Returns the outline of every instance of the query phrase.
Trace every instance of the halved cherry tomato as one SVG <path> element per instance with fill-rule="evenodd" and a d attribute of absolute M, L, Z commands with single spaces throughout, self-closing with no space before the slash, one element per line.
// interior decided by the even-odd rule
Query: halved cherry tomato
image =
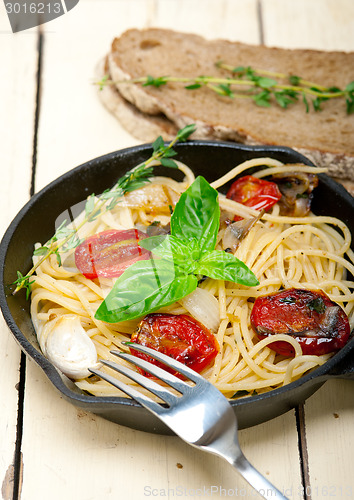
<path fill-rule="evenodd" d="M 270 208 L 279 201 L 282 195 L 276 183 L 257 178 L 250 175 L 247 175 L 236 180 L 231 186 L 226 196 L 228 198 L 247 206 L 259 210 L 266 210 Z"/>
<path fill-rule="evenodd" d="M 258 337 L 262 339 L 274 334 L 286 334 L 296 339 L 301 345 L 303 354 L 320 355 L 339 350 L 347 343 L 350 333 L 350 327 L 348 317 L 340 306 L 329 299 L 327 295 L 321 291 L 315 292 L 302 289 L 288 289 L 256 299 L 251 314 L 251 324 Z M 294 356 L 294 349 L 288 342 L 277 341 L 270 344 L 269 347 L 278 353 L 287 356 Z"/>
<path fill-rule="evenodd" d="M 204 326 L 192 317 L 187 315 L 178 315 L 157 313 L 153 313 L 144 317 L 140 324 L 137 332 L 132 335 L 131 341 L 154 349 L 159 352 L 163 353 L 179 361 L 199 373 L 212 364 L 218 352 L 218 344 L 213 334 Z M 165 365 L 160 363 L 148 356 L 138 352 L 133 349 L 131 351 L 137 356 L 166 369 Z M 172 370 L 167 370 L 174 374 L 176 373 Z"/>
<path fill-rule="evenodd" d="M 136 229 L 131 229 L 127 230 L 108 230 L 89 237 L 75 249 L 75 262 L 78 269 L 86 278 L 93 279 L 100 277 L 118 277 L 132 264 L 137 261 L 150 258 L 150 253 L 139 245 L 140 240 L 147 237 L 144 233 Z"/>

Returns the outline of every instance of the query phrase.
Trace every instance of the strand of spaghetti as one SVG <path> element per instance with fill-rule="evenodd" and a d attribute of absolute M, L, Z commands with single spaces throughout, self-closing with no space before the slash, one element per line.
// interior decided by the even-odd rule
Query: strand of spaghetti
<path fill-rule="evenodd" d="M 286 288 L 288 287 L 287 282 L 287 278 L 284 266 L 284 247 L 281 245 L 279 245 L 276 250 L 276 254 L 278 273 L 279 271 L 280 278 L 284 287 Z"/>
<path fill-rule="evenodd" d="M 43 273 L 40 277 L 34 279 L 36 287 L 40 286 L 45 289 L 52 291 L 54 293 L 61 293 L 68 297 L 74 299 L 77 297 L 75 289 L 75 284 L 71 281 L 66 280 L 62 279 L 63 280 L 54 279 L 53 277 Z M 92 291 L 88 290 L 86 292 L 87 299 L 91 301 L 97 301 L 101 297 Z"/>
<path fill-rule="evenodd" d="M 219 309 L 220 319 L 224 319 L 227 318 L 226 311 L 225 289 L 225 282 L 222 280 L 218 280 L 218 291 L 219 305 Z"/>
<path fill-rule="evenodd" d="M 260 165 L 265 166 L 280 166 L 284 164 L 277 160 L 270 158 L 260 158 L 256 159 L 248 160 L 242 163 L 235 167 L 226 174 L 220 178 L 211 183 L 211 186 L 217 189 L 219 188 L 231 180 L 244 171 L 253 167 L 260 166 Z"/>
<path fill-rule="evenodd" d="M 187 186 L 191 185 L 194 181 L 195 180 L 195 176 L 191 168 L 182 162 L 178 160 L 174 159 L 174 161 L 176 164 L 179 170 L 183 172 L 185 174 L 185 178 L 183 182 L 184 182 L 188 185 Z"/>
<path fill-rule="evenodd" d="M 237 344 L 239 350 L 244 360 L 253 372 L 263 379 L 267 379 L 272 377 L 274 375 L 261 368 L 258 365 L 254 360 L 249 354 L 246 349 L 242 341 L 241 332 L 235 327 L 234 331 Z M 242 314 L 241 319 L 241 324 L 242 334 L 245 330 L 245 323 L 248 321 L 244 314 Z M 289 337 L 285 340 L 290 342 L 288 343 L 294 344 L 293 339 Z M 246 328 L 248 331 L 248 327 L 246 324 Z"/>
<path fill-rule="evenodd" d="M 303 224 L 298 226 L 292 226 L 287 229 L 282 233 L 276 237 L 260 257 L 257 263 L 253 269 L 256 275 L 260 268 L 264 262 L 273 252 L 278 245 L 286 238 L 290 235 L 296 232 L 303 231 L 301 232 L 310 231 L 315 233 L 317 232 L 317 228 Z M 316 254 L 313 254 L 311 249 L 307 249 L 306 252 L 307 255 L 317 255 L 321 256 L 326 257 L 326 254 L 323 250 L 318 251 Z M 345 260 L 342 258 L 337 256 L 330 252 L 326 253 L 328 254 L 342 260 L 339 262 L 343 262 Z M 301 251 L 295 250 L 296 254 L 299 256 L 305 253 L 305 251 L 299 250 Z M 294 252 L 289 251 L 290 254 Z"/>
<path fill-rule="evenodd" d="M 38 309 L 38 304 L 43 301 L 47 300 L 56 303 L 60 305 L 69 311 L 77 314 L 80 316 L 89 317 L 88 313 L 85 310 L 77 300 L 70 299 L 60 295 L 61 294 L 51 292 L 44 289 L 35 289 L 32 294 L 31 311 L 31 315 L 35 316 Z"/>
<path fill-rule="evenodd" d="M 220 376 L 220 378 L 225 376 L 232 371 L 237 364 L 240 359 L 240 355 L 239 350 L 235 349 L 234 338 L 228 335 L 224 337 L 224 351 L 222 363 L 222 370 Z"/>
<path fill-rule="evenodd" d="M 87 313 L 87 314 L 91 319 L 92 323 L 99 329 L 100 333 L 104 336 L 109 337 L 110 331 L 108 327 L 103 322 L 96 319 L 95 317 L 96 307 L 92 307 L 91 303 L 82 291 L 78 287 L 74 288 L 74 292 L 82 306 Z M 116 339 L 116 345 L 122 346 L 122 341 L 127 340 L 126 336 L 119 335 Z"/>
<path fill-rule="evenodd" d="M 222 352 L 223 353 L 224 336 L 228 321 L 227 319 L 223 319 L 220 323 L 220 324 L 216 337 L 218 344 L 220 348 L 215 360 L 214 364 L 213 369 L 209 377 L 209 380 L 213 383 L 216 381 L 219 375 L 223 358 Z"/>
<path fill-rule="evenodd" d="M 89 289 L 90 289 L 95 293 L 98 298 L 103 299 L 104 297 L 103 289 L 94 282 L 94 281 L 87 278 L 80 274 L 78 274 L 75 278 L 77 281 Z"/>
<path fill-rule="evenodd" d="M 261 170 L 253 174 L 254 177 L 261 178 L 281 173 L 293 174 L 294 172 L 307 173 L 315 174 L 316 175 L 320 173 L 324 173 L 328 172 L 328 168 L 313 167 L 305 165 L 306 164 L 301 164 L 300 168 L 296 169 L 297 164 L 290 166 L 284 165 Z"/>
<path fill-rule="evenodd" d="M 73 271 L 68 270 L 62 266 L 59 266 L 57 260 L 55 256 L 51 255 L 47 260 L 43 261 L 39 268 L 38 267 L 39 273 L 43 273 L 49 275 L 55 278 L 69 278 L 74 276 L 77 274 L 77 270 Z"/>
<path fill-rule="evenodd" d="M 325 257 L 334 261 L 340 264 L 345 268 L 353 275 L 354 273 L 354 265 L 344 258 L 340 256 L 333 253 L 327 252 L 322 251 L 324 250 L 311 249 L 307 249 L 306 252 L 307 256 L 316 256 Z M 298 258 L 301 254 L 302 250 L 297 250 L 291 251 L 290 249 L 287 253 L 286 258 L 288 259 L 293 257 Z"/>
<path fill-rule="evenodd" d="M 327 357 L 322 357 L 310 355 L 304 355 L 300 357 L 292 359 L 288 365 L 285 375 L 283 385 L 285 385 L 291 382 L 292 378 L 294 378 L 293 374 L 295 367 L 301 363 L 307 363 L 310 365 L 306 371 L 316 366 L 321 365 L 329 358 Z"/>

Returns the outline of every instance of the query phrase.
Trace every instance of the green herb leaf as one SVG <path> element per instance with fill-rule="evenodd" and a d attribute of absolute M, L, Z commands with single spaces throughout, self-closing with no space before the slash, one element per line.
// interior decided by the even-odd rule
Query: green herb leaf
<path fill-rule="evenodd" d="M 232 69 L 232 72 L 236 74 L 245 74 L 247 70 L 248 69 L 244 66 L 237 66 Z"/>
<path fill-rule="evenodd" d="M 169 305 L 189 294 L 197 288 L 198 280 L 194 275 L 188 275 L 180 272 L 171 261 L 151 259 L 147 261 L 138 261 L 127 269 L 116 281 L 111 291 L 96 312 L 95 317 L 96 319 L 110 323 L 114 323 L 137 318 L 154 311 L 163 306 Z"/>
<path fill-rule="evenodd" d="M 310 112 L 309 111 L 309 106 L 308 101 L 305 94 L 303 94 L 303 101 L 305 105 L 306 113 Z"/>
<path fill-rule="evenodd" d="M 268 89 L 277 85 L 277 81 L 273 79 L 265 77 L 261 77 L 257 79 L 257 85 L 262 88 L 264 89 Z"/>
<path fill-rule="evenodd" d="M 34 250 L 33 255 L 36 256 L 42 256 L 47 254 L 50 250 L 47 246 L 41 246 Z"/>
<path fill-rule="evenodd" d="M 62 246 L 62 251 L 67 251 L 71 249 L 73 249 L 80 245 L 84 240 L 85 239 L 80 239 L 76 233 L 74 233 L 71 238 L 67 241 L 65 245 Z"/>
<path fill-rule="evenodd" d="M 354 92 L 354 81 L 350 82 L 345 88 L 345 91 L 348 92 Z"/>
<path fill-rule="evenodd" d="M 354 113 L 354 92 L 351 92 L 346 100 L 346 106 L 347 114 L 350 114 Z"/>
<path fill-rule="evenodd" d="M 232 98 L 234 98 L 234 94 L 232 90 L 231 89 L 230 84 L 219 84 L 218 86 L 214 87 L 214 89 L 219 95 L 226 96 Z"/>
<path fill-rule="evenodd" d="M 64 219 L 64 220 L 59 226 L 56 230 L 54 235 L 51 239 L 50 242 L 53 242 L 67 237 L 72 231 L 67 227 L 67 223 L 68 223 L 67 219 Z"/>
<path fill-rule="evenodd" d="M 93 192 L 88 198 L 85 205 L 85 213 L 88 218 L 91 214 L 94 208 L 95 202 L 95 196 Z"/>
<path fill-rule="evenodd" d="M 164 147 L 164 141 L 162 137 L 163 136 L 158 136 L 155 141 L 154 141 L 152 145 L 153 149 L 154 153 L 163 147 Z"/>
<path fill-rule="evenodd" d="M 307 302 L 307 307 L 311 310 L 312 310 L 318 313 L 322 313 L 325 311 L 326 307 L 324 302 L 322 298 L 321 297 L 317 297 L 309 302 L 308 304 Z"/>
<path fill-rule="evenodd" d="M 178 142 L 185 142 L 190 136 L 190 135 L 194 133 L 196 129 L 196 125 L 194 124 L 188 124 L 190 125 L 186 125 L 185 127 L 178 131 L 176 138 Z"/>
<path fill-rule="evenodd" d="M 17 271 L 17 280 L 12 284 L 14 284 L 18 287 L 27 289 L 26 290 L 26 299 L 27 301 L 29 297 L 31 292 L 31 285 L 35 282 L 33 281 L 29 281 L 29 276 L 25 276 L 19 271 Z"/>
<path fill-rule="evenodd" d="M 219 226 L 220 212 L 218 201 L 218 193 L 203 177 L 199 176 L 193 183 L 181 196 L 175 207 L 171 220 L 171 233 L 176 237 L 185 240 L 193 239 L 198 241 L 201 253 L 207 252 L 215 249 L 217 234 Z"/>
<path fill-rule="evenodd" d="M 296 299 L 293 297 L 284 297 L 279 299 L 279 302 L 287 304 L 294 304 L 296 303 Z"/>
<path fill-rule="evenodd" d="M 107 74 L 102 77 L 101 81 L 98 82 L 100 92 L 101 91 L 102 91 L 104 87 L 107 83 L 107 82 L 109 79 L 109 75 Z"/>
<path fill-rule="evenodd" d="M 274 92 L 273 94 L 277 102 L 281 107 L 285 109 L 286 108 L 297 99 L 297 95 L 295 92 L 289 91 L 283 90 L 285 91 Z"/>
<path fill-rule="evenodd" d="M 316 98 L 312 100 L 313 107 L 315 111 L 321 111 L 321 106 L 322 102 L 326 101 L 328 99 L 324 97 L 316 97 Z"/>
<path fill-rule="evenodd" d="M 290 84 L 294 86 L 298 86 L 300 85 L 301 79 L 299 76 L 293 75 L 289 75 L 289 82 L 292 83 Z"/>
<path fill-rule="evenodd" d="M 169 158 L 162 158 L 161 160 L 161 164 L 166 167 L 173 168 L 178 168 L 178 166 L 175 161 Z"/>
<path fill-rule="evenodd" d="M 199 83 L 195 83 L 193 84 L 192 84 L 185 86 L 185 89 L 189 90 L 193 90 L 201 88 L 202 85 Z"/>
<path fill-rule="evenodd" d="M 159 87 L 163 85 L 166 85 L 168 81 L 168 77 L 164 76 L 155 78 L 150 75 L 148 75 L 145 82 L 141 85 L 146 86 L 153 86 L 158 88 Z"/>
<path fill-rule="evenodd" d="M 241 261 L 231 254 L 219 250 L 215 250 L 203 256 L 202 256 L 197 265 L 196 266 L 195 273 L 207 276 L 213 279 L 230 281 L 247 286 L 255 286 L 260 283 L 252 271 Z"/>
<path fill-rule="evenodd" d="M 253 96 L 253 99 L 258 106 L 265 107 L 270 107 L 270 99 L 271 93 L 268 91 L 270 90 L 265 90 Z"/>

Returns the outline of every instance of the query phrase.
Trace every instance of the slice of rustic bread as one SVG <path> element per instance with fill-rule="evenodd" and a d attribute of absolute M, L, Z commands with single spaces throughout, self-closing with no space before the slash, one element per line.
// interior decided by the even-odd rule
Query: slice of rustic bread
<path fill-rule="evenodd" d="M 275 104 L 268 108 L 258 106 L 248 99 L 233 99 L 218 95 L 205 87 L 194 90 L 186 90 L 183 84 L 175 82 L 159 87 L 144 87 L 139 84 L 117 83 L 116 88 L 122 96 L 143 114 L 139 116 L 146 121 L 151 116 L 164 114 L 178 129 L 189 123 L 197 123 L 195 138 L 209 138 L 242 142 L 250 144 L 275 144 L 288 146 L 298 150 L 310 158 L 318 165 L 328 167 L 331 175 L 354 180 L 354 115 L 346 115 L 345 99 L 332 99 L 322 104 L 322 111 L 315 112 L 311 106 L 308 114 L 301 99 L 284 110 Z M 201 75 L 230 76 L 228 72 L 215 66 L 216 62 L 222 60 L 233 67 L 244 66 L 299 76 L 325 86 L 343 88 L 354 79 L 354 53 L 316 51 L 312 50 L 290 50 L 249 45 L 221 40 L 208 41 L 196 35 L 174 32 L 170 30 L 154 29 L 141 30 L 131 29 L 113 41 L 111 51 L 108 57 L 108 69 L 112 79 L 118 82 L 149 75 L 156 76 L 184 76 L 193 78 Z M 168 121 L 161 122 L 166 126 Z"/>

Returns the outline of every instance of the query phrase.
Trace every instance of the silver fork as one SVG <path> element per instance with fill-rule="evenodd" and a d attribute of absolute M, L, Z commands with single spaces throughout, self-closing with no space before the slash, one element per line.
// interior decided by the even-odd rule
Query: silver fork
<path fill-rule="evenodd" d="M 91 372 L 97 375 L 133 398 L 159 418 L 181 438 L 190 445 L 221 457 L 231 464 L 262 497 L 268 499 L 287 499 L 284 495 L 277 489 L 248 462 L 240 448 L 238 440 L 238 428 L 236 416 L 230 404 L 218 389 L 196 372 L 170 357 L 144 346 L 128 342 L 126 345 L 152 357 L 192 381 L 194 385 L 192 386 L 163 369 L 132 354 L 118 351 L 110 351 L 115 355 L 148 372 L 176 390 L 182 396 L 177 396 L 166 388 L 141 374 L 126 367 L 107 360 L 100 360 L 103 364 L 124 375 L 160 398 L 167 406 L 154 401 L 134 388 L 99 370 L 91 368 Z"/>

